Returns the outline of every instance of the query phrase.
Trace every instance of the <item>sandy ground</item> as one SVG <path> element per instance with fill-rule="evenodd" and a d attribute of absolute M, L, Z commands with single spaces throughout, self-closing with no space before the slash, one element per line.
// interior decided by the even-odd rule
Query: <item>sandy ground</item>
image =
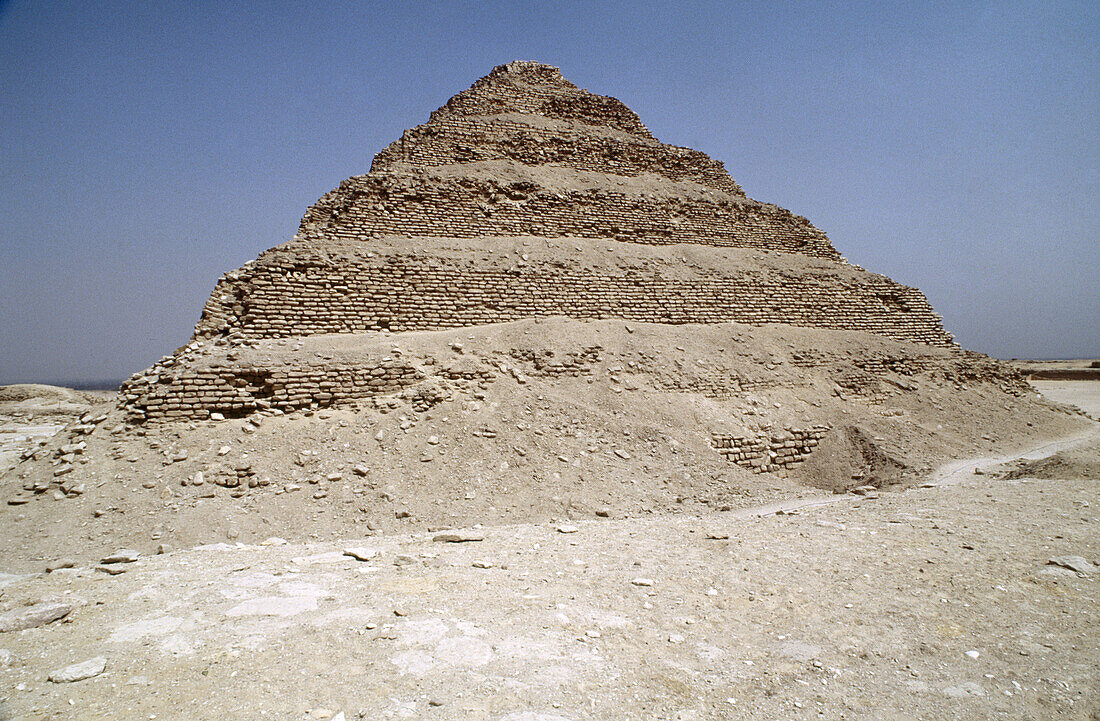
<path fill-rule="evenodd" d="M 578 721 L 582 719 L 926 719 L 930 718 L 1091 719 L 1100 711 L 1100 613 L 1096 571 L 1085 576 L 1047 562 L 1068 555 L 1100 562 L 1096 507 L 1099 479 L 1005 481 L 975 470 L 1007 459 L 958 460 L 929 479 L 939 484 L 867 498 L 830 496 L 781 516 L 764 511 L 467 529 L 484 540 L 441 544 L 424 532 L 311 544 L 221 544 L 141 558 L 116 576 L 86 567 L 27 577 L 4 577 L 3 608 L 56 599 L 75 605 L 65 621 L 0 635 L 0 718 L 112 719 L 351 718 L 490 719 L 494 721 Z M 95 657 L 105 659 L 105 672 L 75 683 L 50 683 L 50 672 Z M 1098 450 L 1093 428 L 1061 444 L 1043 444 L 1030 457 L 1046 456 L 1069 446 Z M 343 555 L 357 547 L 365 562 Z"/>
<path fill-rule="evenodd" d="M 1100 419 L 1100 382 L 1089 381 L 1032 380 L 1031 384 L 1046 397 L 1054 401 L 1078 407 L 1094 419 Z"/>

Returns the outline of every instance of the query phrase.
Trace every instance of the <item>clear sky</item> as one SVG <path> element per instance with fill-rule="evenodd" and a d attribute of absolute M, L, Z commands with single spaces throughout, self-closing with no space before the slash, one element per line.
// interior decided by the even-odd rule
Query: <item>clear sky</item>
<path fill-rule="evenodd" d="M 0 383 L 122 379 L 185 343 L 218 276 L 291 237 L 306 207 L 346 177 L 368 171 L 372 155 L 497 64 L 521 58 L 557 65 L 576 85 L 624 100 L 663 142 L 696 148 L 722 161 L 751 197 L 785 206 L 823 229 L 848 260 L 923 290 L 963 346 L 1003 357 L 1100 357 L 1100 2 L 751 3 L 715 2 L 254 2 L 0 2 Z"/>

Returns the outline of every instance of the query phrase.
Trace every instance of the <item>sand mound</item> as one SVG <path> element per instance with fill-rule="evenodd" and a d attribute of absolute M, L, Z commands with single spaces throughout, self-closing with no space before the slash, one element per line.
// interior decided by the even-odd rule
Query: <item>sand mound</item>
<path fill-rule="evenodd" d="M 0 403 L 16 403 L 33 400 L 43 405 L 53 402 L 88 403 L 92 399 L 86 394 L 72 389 L 56 386 L 40 384 L 14 384 L 0 387 Z"/>
<path fill-rule="evenodd" d="M 1048 458 L 1035 461 L 1022 461 L 1006 473 L 1006 478 L 1031 478 L 1061 480 L 1087 480 L 1094 481 L 1100 478 L 1100 441 L 1091 444 L 1060 452 Z"/>

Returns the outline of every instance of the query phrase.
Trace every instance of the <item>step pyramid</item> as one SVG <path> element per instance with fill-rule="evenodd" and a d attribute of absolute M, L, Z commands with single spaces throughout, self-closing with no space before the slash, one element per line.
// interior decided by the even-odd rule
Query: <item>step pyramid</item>
<path fill-rule="evenodd" d="M 719 162 L 698 151 L 661 143 L 622 101 L 577 88 L 554 67 L 534 62 L 512 62 L 495 68 L 376 155 L 369 173 L 347 179 L 308 209 L 294 238 L 221 278 L 205 306 L 190 343 L 124 384 L 121 399 L 134 421 L 240 416 L 266 407 L 286 411 L 347 403 L 409 387 L 423 378 L 423 372 L 398 358 L 242 357 L 232 349 L 320 335 L 398 333 L 479 326 L 547 316 L 662 324 L 774 324 L 862 332 L 917 345 L 954 349 L 954 342 L 921 292 L 846 262 L 821 230 L 785 209 L 748 198 Z"/>

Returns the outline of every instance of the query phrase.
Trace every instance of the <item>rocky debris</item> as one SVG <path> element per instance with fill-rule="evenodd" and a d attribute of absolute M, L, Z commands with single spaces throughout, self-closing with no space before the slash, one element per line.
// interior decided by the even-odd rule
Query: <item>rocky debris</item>
<path fill-rule="evenodd" d="M 71 559 L 58 559 L 47 564 L 44 569 L 45 573 L 51 573 L 58 570 L 74 568 L 76 566 L 76 562 Z"/>
<path fill-rule="evenodd" d="M 70 603 L 53 601 L 46 601 L 22 608 L 13 609 L 0 615 L 0 632 L 10 632 L 39 627 L 56 621 L 66 617 L 73 611 L 74 605 Z"/>
<path fill-rule="evenodd" d="M 463 543 L 483 541 L 485 537 L 484 534 L 472 531 L 464 530 L 460 531 L 452 531 L 441 533 L 434 535 L 432 539 L 434 542 L 449 543 Z"/>
<path fill-rule="evenodd" d="M 105 565 L 131 563 L 136 562 L 142 554 L 137 550 L 124 548 L 116 551 L 100 560 L 100 563 Z"/>
<path fill-rule="evenodd" d="M 106 657 L 95 657 L 86 661 L 68 666 L 54 671 L 49 674 L 49 680 L 54 683 L 69 683 L 76 682 L 100 675 L 106 670 L 107 662 Z"/>
<path fill-rule="evenodd" d="M 1049 559 L 1048 564 L 1068 569 L 1082 576 L 1089 576 L 1096 572 L 1097 566 L 1091 562 L 1079 556 L 1074 556 L 1070 555 L 1056 557 Z"/>
<path fill-rule="evenodd" d="M 381 553 L 378 549 L 362 547 L 350 547 L 343 550 L 343 555 L 350 557 L 358 561 L 365 562 L 379 557 Z"/>
<path fill-rule="evenodd" d="M 883 715 L 883 702 L 897 718 L 1013 716 L 1075 718 L 1091 693 L 1089 630 L 1097 618 L 1085 581 L 1070 575 L 1036 577 L 1036 562 L 1088 550 L 1093 502 L 1071 484 L 990 482 L 964 466 L 956 485 L 884 495 L 874 507 L 843 496 L 819 494 L 795 516 L 763 515 L 782 501 L 723 515 L 712 509 L 580 523 L 581 535 L 559 535 L 553 522 L 514 523 L 474 544 L 448 546 L 432 539 L 449 531 L 401 530 L 373 542 L 319 538 L 270 546 L 231 544 L 182 549 L 156 562 L 129 564 L 129 578 L 107 583 L 86 572 L 24 578 L 3 587 L 8 594 L 70 590 L 96 598 L 63 626 L 0 636 L 1 645 L 20 660 L 0 671 L 0 684 L 13 690 L 4 699 L 15 718 L 77 702 L 77 716 L 100 717 L 127 706 L 168 719 L 192 702 L 206 717 L 233 716 L 233 705 L 280 718 L 310 718 L 350 707 L 363 711 L 358 718 L 522 718 L 541 709 L 574 720 L 590 715 L 592 700 L 621 718 L 785 718 Z M 111 677 L 74 689 L 42 682 L 53 669 L 91 654 L 106 656 Z M 347 673 L 300 674 L 302 669 L 331 668 L 337 661 L 351 673 L 369 669 L 373 681 L 346 695 Z M 545 422 L 516 429 L 533 437 L 530 446 L 571 432 Z M 653 688 L 655 668 L 677 692 L 633 699 L 631 690 Z M 376 545 L 385 554 L 360 565 L 342 552 Z M 509 683 L 517 681 L 537 690 L 518 698 Z M 507 436 L 519 424 L 511 421 L 496 426 Z M 394 554 L 407 556 L 408 566 L 393 566 Z M 269 694 L 265 683 L 296 693 Z"/>

